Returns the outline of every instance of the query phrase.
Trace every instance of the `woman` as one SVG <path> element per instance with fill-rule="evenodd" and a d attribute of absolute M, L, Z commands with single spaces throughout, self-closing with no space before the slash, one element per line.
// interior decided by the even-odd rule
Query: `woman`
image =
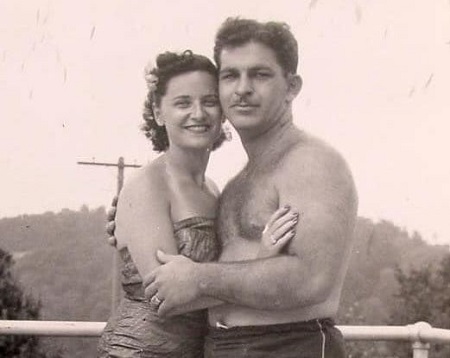
<path fill-rule="evenodd" d="M 159 264 L 154 256 L 157 248 L 169 253 L 180 253 L 196 261 L 215 261 L 220 253 L 220 246 L 215 234 L 214 225 L 219 191 L 213 182 L 204 176 L 211 150 L 219 146 L 225 137 L 221 129 L 223 118 L 218 96 L 217 70 L 211 61 L 205 57 L 186 51 L 182 54 L 167 52 L 158 56 L 156 67 L 147 73 L 146 78 L 149 89 L 144 112 L 144 132 L 153 144 L 154 150 L 164 153 L 150 164 L 141 168 L 122 190 L 117 209 L 115 237 L 122 261 L 122 284 L 125 294 L 114 317 L 110 319 L 101 338 L 98 351 L 99 357 L 203 357 L 203 338 L 206 332 L 206 310 L 197 310 L 168 318 L 157 317 L 157 303 L 145 299 L 142 278 Z M 289 208 L 282 208 L 273 215 L 264 233 L 260 252 L 261 256 L 275 255 L 292 238 L 296 220 L 292 220 Z"/>

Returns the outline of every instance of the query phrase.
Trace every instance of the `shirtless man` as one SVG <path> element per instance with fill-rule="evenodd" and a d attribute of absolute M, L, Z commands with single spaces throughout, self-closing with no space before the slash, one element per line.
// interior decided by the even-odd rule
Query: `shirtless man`
<path fill-rule="evenodd" d="M 183 310 L 178 308 L 188 305 L 209 306 L 210 331 L 207 338 L 205 357 L 344 357 L 342 334 L 334 327 L 333 319 L 336 315 L 350 254 L 357 211 L 357 195 L 351 174 L 343 158 L 331 147 L 296 127 L 293 122 L 292 103 L 300 91 L 303 82 L 297 72 L 298 53 L 296 40 L 284 23 L 263 23 L 242 19 L 228 19 L 217 32 L 215 48 L 215 59 L 220 69 L 219 86 L 220 98 L 225 114 L 239 134 L 248 156 L 248 164 L 226 186 L 221 197 L 218 221 L 218 232 L 223 245 L 223 251 L 219 263 L 195 263 L 182 256 L 157 253 L 162 264 L 145 279 L 147 297 L 157 296 L 162 302 L 157 313 L 161 315 L 175 314 Z M 264 224 L 275 210 L 286 204 L 298 209 L 301 217 L 293 240 L 281 255 L 264 259 L 256 259 L 259 243 Z M 218 299 L 225 304 L 211 307 Z"/>

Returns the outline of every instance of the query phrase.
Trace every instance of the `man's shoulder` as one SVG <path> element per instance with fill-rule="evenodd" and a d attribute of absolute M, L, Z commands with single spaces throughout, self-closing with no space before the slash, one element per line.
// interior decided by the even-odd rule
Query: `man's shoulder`
<path fill-rule="evenodd" d="M 327 198 L 323 201 L 342 201 L 348 203 L 349 207 L 357 207 L 357 192 L 351 171 L 346 161 L 340 152 L 324 141 L 308 134 L 302 133 L 302 138 L 287 154 L 276 175 L 275 186 L 279 192 L 288 195 L 296 195 L 300 192 L 307 193 L 307 196 L 318 197 Z"/>
<path fill-rule="evenodd" d="M 330 168 L 330 166 L 335 169 L 340 168 L 349 170 L 348 166 L 346 161 L 339 151 L 323 140 L 306 132 L 300 132 L 298 139 L 296 142 L 286 154 L 281 164 L 288 169 L 294 168 L 294 170 L 301 169 L 311 169 Z"/>

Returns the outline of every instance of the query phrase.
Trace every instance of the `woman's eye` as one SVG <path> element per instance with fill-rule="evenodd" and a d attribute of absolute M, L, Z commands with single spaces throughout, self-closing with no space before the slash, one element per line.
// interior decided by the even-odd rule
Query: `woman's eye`
<path fill-rule="evenodd" d="M 190 102 L 186 101 L 179 101 L 181 102 L 176 102 L 175 105 L 176 106 L 180 108 L 186 108 L 190 106 Z"/>

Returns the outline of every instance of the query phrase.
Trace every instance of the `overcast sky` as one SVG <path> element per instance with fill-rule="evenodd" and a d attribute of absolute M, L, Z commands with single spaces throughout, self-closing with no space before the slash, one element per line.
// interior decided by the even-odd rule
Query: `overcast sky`
<path fill-rule="evenodd" d="M 215 31 L 227 16 L 237 16 L 288 22 L 299 42 L 300 50 L 299 72 L 304 80 L 304 87 L 294 106 L 295 121 L 299 126 L 328 141 L 344 155 L 352 169 L 359 192 L 361 216 L 389 220 L 411 232 L 417 230 L 430 242 L 450 243 L 450 143 L 448 139 L 450 128 L 450 0 L 305 0 L 248 1 L 242 0 L 79 1 L 0 0 L 0 217 L 56 211 L 66 208 L 78 210 L 83 203 L 92 208 L 108 204 L 116 189 L 117 169 L 78 165 L 76 161 L 117 162 L 119 156 L 125 157 L 126 162 L 142 164 L 155 158 L 150 145 L 139 130 L 145 86 L 142 74 L 145 64 L 161 51 L 190 49 L 211 56 Z M 237 135 L 211 158 L 209 174 L 221 186 L 246 162 Z M 133 169 L 126 169 L 125 176 L 130 175 Z"/>

